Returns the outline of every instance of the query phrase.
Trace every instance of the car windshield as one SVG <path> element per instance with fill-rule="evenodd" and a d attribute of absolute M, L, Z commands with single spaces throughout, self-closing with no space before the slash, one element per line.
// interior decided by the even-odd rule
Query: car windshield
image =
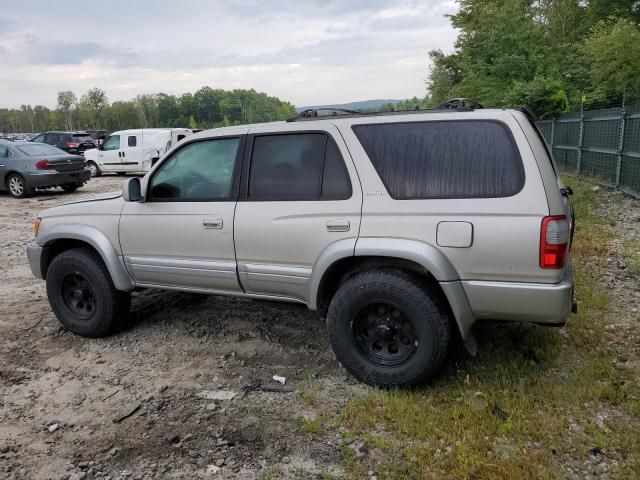
<path fill-rule="evenodd" d="M 66 154 L 66 152 L 48 144 L 33 143 L 29 144 L 17 146 L 15 147 L 25 154 L 29 156 L 48 155 L 59 155 Z"/>

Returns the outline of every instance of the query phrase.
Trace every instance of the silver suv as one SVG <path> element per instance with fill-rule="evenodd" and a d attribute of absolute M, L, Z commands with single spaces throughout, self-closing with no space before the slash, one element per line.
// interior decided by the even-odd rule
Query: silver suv
<path fill-rule="evenodd" d="M 119 319 L 126 319 L 133 289 L 156 288 L 302 303 L 325 317 L 332 347 L 341 364 L 362 381 L 383 386 L 409 386 L 431 379 L 444 364 L 453 335 L 460 335 L 470 352 L 476 349 L 471 327 L 480 320 L 507 320 L 562 325 L 574 305 L 572 275 L 568 256 L 573 226 L 571 206 L 545 143 L 527 113 L 511 110 L 459 109 L 365 114 L 312 111 L 290 121 L 215 129 L 195 134 L 168 151 L 145 177 L 127 179 L 119 193 L 47 209 L 36 222 L 36 238 L 26 249 L 33 274 L 45 279 L 51 308 L 66 329 L 86 337 L 107 335 Z"/>

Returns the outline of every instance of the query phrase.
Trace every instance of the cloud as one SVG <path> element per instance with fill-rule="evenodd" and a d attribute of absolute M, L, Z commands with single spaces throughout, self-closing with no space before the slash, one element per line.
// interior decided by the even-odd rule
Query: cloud
<path fill-rule="evenodd" d="M 165 92 L 180 93 L 208 85 L 218 88 L 254 88 L 299 104 L 329 103 L 374 97 L 401 98 L 424 95 L 424 79 L 427 73 L 427 52 L 434 48 L 451 50 L 456 34 L 443 14 L 453 12 L 456 7 L 451 1 L 321 0 L 242 1 L 223 0 L 216 2 L 195 0 L 144 2 L 111 0 L 109 7 L 79 19 L 69 11 L 86 11 L 86 2 L 69 1 L 61 8 L 33 0 L 23 0 L 0 14 L 0 61 L 6 67 L 0 70 L 0 107 L 39 103 L 53 105 L 57 90 L 73 89 L 78 95 L 95 86 L 105 89 L 111 100 L 129 99 L 139 93 Z"/>
<path fill-rule="evenodd" d="M 19 56 L 30 64 L 43 65 L 77 65 L 86 62 L 101 61 L 108 65 L 122 68 L 131 67 L 139 64 L 144 60 L 139 53 L 125 48 L 104 46 L 94 42 L 69 42 L 54 40 L 46 40 L 31 36 L 26 39 L 24 50 L 16 52 Z"/>

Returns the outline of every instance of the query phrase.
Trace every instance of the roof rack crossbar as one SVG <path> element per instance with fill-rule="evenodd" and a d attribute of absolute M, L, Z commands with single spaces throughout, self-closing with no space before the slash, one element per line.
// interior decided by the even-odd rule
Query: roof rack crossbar
<path fill-rule="evenodd" d="M 405 110 L 381 111 L 364 112 L 342 109 L 308 109 L 301 112 L 295 117 L 287 119 L 286 122 L 293 122 L 315 120 L 331 120 L 337 117 L 342 118 L 352 118 L 378 116 L 390 116 L 406 114 L 435 113 L 460 112 L 467 112 L 474 111 L 474 108 L 466 107 L 459 107 L 455 108 L 435 108 L 421 109 L 417 108 Z M 318 114 L 318 110 L 330 112 Z"/>

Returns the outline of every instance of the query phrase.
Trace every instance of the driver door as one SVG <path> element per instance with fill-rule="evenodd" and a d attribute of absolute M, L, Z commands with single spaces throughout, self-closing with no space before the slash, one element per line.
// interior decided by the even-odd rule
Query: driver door
<path fill-rule="evenodd" d="M 107 171 L 110 169 L 119 169 L 121 163 L 120 152 L 120 135 L 110 135 L 104 142 L 98 152 L 99 162 L 100 168 Z"/>
<path fill-rule="evenodd" d="M 187 143 L 177 150 L 149 175 L 144 202 L 127 202 L 121 214 L 120 227 L 120 240 L 126 267 L 138 285 L 192 289 L 219 293 L 241 291 L 237 276 L 233 235 L 234 213 L 238 194 L 240 165 L 245 136 L 238 136 L 207 138 Z"/>

